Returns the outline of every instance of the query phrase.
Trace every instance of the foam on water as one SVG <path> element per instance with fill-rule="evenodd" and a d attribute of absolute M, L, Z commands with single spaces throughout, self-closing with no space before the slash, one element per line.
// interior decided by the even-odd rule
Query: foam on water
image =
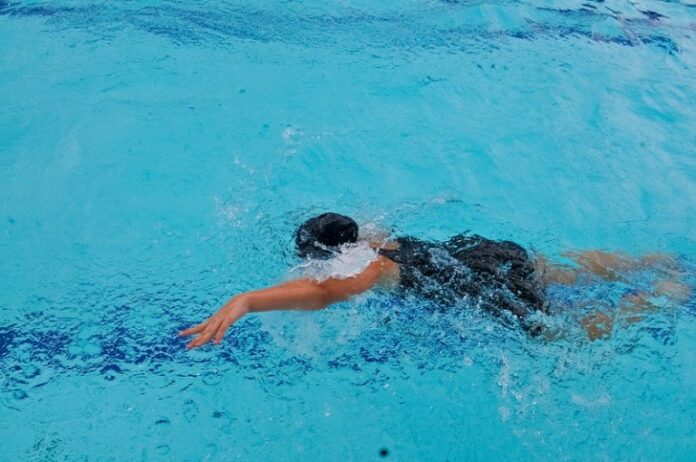
<path fill-rule="evenodd" d="M 290 271 L 290 275 L 296 277 L 306 277 L 321 281 L 331 278 L 345 279 L 358 275 L 377 258 L 378 254 L 370 245 L 369 241 L 363 240 L 356 243 L 343 245 L 337 253 L 331 258 L 323 260 L 315 259 L 310 259 L 302 263 L 295 267 Z"/>

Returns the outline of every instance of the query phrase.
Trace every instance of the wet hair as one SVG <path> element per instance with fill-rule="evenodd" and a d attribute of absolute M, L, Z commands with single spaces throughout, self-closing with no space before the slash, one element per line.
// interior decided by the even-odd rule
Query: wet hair
<path fill-rule="evenodd" d="M 356 221 L 349 217 L 331 212 L 327 212 L 309 219 L 300 225 L 296 233 L 295 240 L 298 255 L 303 258 L 328 258 L 339 251 L 339 246 L 348 243 L 353 243 L 357 241 L 358 235 L 358 225 Z"/>

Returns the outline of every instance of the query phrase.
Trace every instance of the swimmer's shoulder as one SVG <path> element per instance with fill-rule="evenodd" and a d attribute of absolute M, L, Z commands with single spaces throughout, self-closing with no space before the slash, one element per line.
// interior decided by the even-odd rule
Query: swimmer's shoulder
<path fill-rule="evenodd" d="M 386 287 L 392 287 L 398 284 L 400 280 L 400 268 L 398 264 L 388 257 L 380 254 L 372 264 L 378 268 L 380 273 L 377 283 L 379 286 Z"/>

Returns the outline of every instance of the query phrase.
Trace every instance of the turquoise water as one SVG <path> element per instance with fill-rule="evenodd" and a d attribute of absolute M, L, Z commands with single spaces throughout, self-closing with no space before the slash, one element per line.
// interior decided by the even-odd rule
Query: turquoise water
<path fill-rule="evenodd" d="M 556 343 L 533 340 L 474 310 L 434 315 L 419 302 L 376 292 L 321 312 L 256 314 L 241 321 L 220 347 L 187 352 L 175 332 L 211 314 L 230 294 L 283 280 L 293 265 L 292 231 L 302 219 L 318 211 L 335 210 L 394 231 L 437 240 L 468 229 L 492 238 L 512 239 L 553 257 L 568 249 L 603 248 L 638 254 L 655 251 L 677 254 L 689 269 L 696 258 L 696 9 L 693 2 L 553 1 L 238 1 L 0 1 L 0 460 L 402 460 L 689 460 L 696 450 L 696 305 L 672 305 L 602 342 L 587 342 L 577 327 Z M 617 286 L 590 284 L 555 295 L 572 306 L 553 315 L 559 325 L 575 326 L 582 299 L 615 303 Z"/>

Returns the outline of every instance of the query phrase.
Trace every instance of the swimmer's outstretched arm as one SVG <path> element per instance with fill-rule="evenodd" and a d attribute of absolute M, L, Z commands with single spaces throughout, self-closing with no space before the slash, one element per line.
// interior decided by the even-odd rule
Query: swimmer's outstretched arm
<path fill-rule="evenodd" d="M 370 289 L 388 272 L 393 270 L 394 263 L 383 257 L 378 257 L 361 273 L 353 277 L 343 279 L 331 278 L 321 281 L 302 279 L 288 282 L 267 288 L 248 292 L 234 296 L 215 314 L 202 323 L 180 332 L 180 336 L 198 335 L 186 345 L 189 349 L 199 347 L 209 342 L 220 343 L 228 328 L 248 313 L 279 310 L 318 310 Z"/>

